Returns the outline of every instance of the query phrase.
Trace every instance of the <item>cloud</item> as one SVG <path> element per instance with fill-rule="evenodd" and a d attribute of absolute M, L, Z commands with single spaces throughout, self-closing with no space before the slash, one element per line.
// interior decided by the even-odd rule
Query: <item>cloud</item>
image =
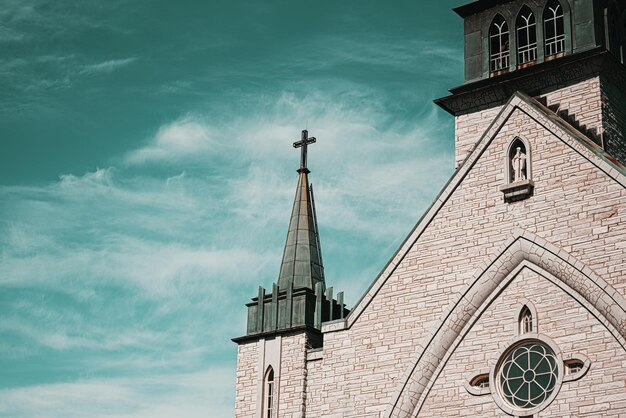
<path fill-rule="evenodd" d="M 59 383 L 0 390 L 0 415 L 15 418 L 23 418 L 38 417 L 42 418 L 103 417 L 162 418 L 183 417 L 187 418 L 224 417 L 232 416 L 234 401 L 233 390 L 234 376 L 230 367 L 221 366 L 204 369 L 200 372 L 181 374 L 174 373 L 141 377 L 130 377 L 102 379 L 86 379 L 68 383 Z"/>
<path fill-rule="evenodd" d="M 126 161 L 131 164 L 143 163 L 153 161 L 176 159 L 182 156 L 192 156 L 195 154 L 211 151 L 211 147 L 215 144 L 212 138 L 210 127 L 196 120 L 192 116 L 188 116 L 161 127 L 156 134 L 150 141 L 148 145 L 140 149 L 135 150 L 127 155 Z"/>
<path fill-rule="evenodd" d="M 43 186 L 0 186 L 0 216 L 4 220 L 0 227 L 0 287 L 7 298 L 4 303 L 5 313 L 0 321 L 0 352 L 5 359 L 17 359 L 47 352 L 69 353 L 80 350 L 106 371 L 138 370 L 156 363 L 162 368 L 180 367 L 187 368 L 205 364 L 210 356 L 229 351 L 232 337 L 245 330 L 245 302 L 254 289 L 250 290 L 250 280 L 274 275 L 274 260 L 281 256 L 254 240 L 233 242 L 233 237 L 217 238 L 221 233 L 210 225 L 217 224 L 229 231 L 237 221 L 214 221 L 211 186 L 182 174 L 161 178 L 141 178 L 123 176 L 116 169 L 97 169 L 82 176 L 63 175 L 58 182 Z M 210 319 L 222 315 L 229 317 L 228 323 L 215 322 Z M 110 362 L 111 355 L 129 360 Z"/>
<path fill-rule="evenodd" d="M 79 69 L 79 74 L 88 74 L 109 73 L 113 71 L 127 66 L 136 61 L 135 57 L 121 59 L 109 60 L 98 63 L 86 65 L 80 70 Z"/>
<path fill-rule="evenodd" d="M 0 20 L 4 23 L 0 29 L 0 35 L 4 32 L 13 34 L 8 39 L 4 39 L 0 36 L 0 41 L 25 41 L 38 38 L 42 40 L 44 34 L 51 39 L 69 32 L 86 28 L 100 30 L 105 29 L 111 32 L 119 32 L 123 33 L 129 30 L 118 25 L 113 25 L 110 19 L 103 19 L 99 12 L 107 10 L 114 11 L 122 6 L 116 2 L 109 2 L 93 9 L 90 2 L 71 4 L 73 3 L 63 4 L 56 8 L 50 8 L 47 0 L 4 0 L 0 12 Z M 45 29 L 40 34 L 39 29 Z"/>
<path fill-rule="evenodd" d="M 145 144 L 110 162 L 116 167 L 99 168 L 85 174 L 66 174 L 48 185 L 0 186 L 0 288 L 5 296 L 7 313 L 0 322 L 0 354 L 8 371 L 20 371 L 20 364 L 49 356 L 65 359 L 64 374 L 54 379 L 68 382 L 2 391 L 8 416 L 47 416 L 71 416 L 78 411 L 87 416 L 181 416 L 171 405 L 190 405 L 184 416 L 207 415 L 207 387 L 187 398 L 159 394 L 158 385 L 167 385 L 171 369 L 183 373 L 217 365 L 235 355 L 231 338 L 245 333 L 246 303 L 260 285 L 268 287 L 276 280 L 296 183 L 299 152 L 291 146 L 305 126 L 319 141 L 308 151 L 328 280 L 338 290 L 348 290 L 347 300 L 355 302 L 438 191 L 452 171 L 453 151 L 450 139 L 443 142 L 439 132 L 453 123 L 431 110 L 413 109 L 411 119 L 403 122 L 388 112 L 393 99 L 378 89 L 346 85 L 334 95 L 320 89 L 303 96 L 287 91 L 254 103 L 262 112 L 184 115 L 158 127 Z M 223 379 L 234 377 L 233 364 L 225 366 Z M 19 406 L 28 396 L 37 397 L 38 402 Z M 232 416 L 232 403 L 217 411 Z"/>
<path fill-rule="evenodd" d="M 316 185 L 320 225 L 342 231 L 359 231 L 378 238 L 402 235 L 408 228 L 399 219 L 418 218 L 416 206 L 425 208 L 437 191 L 423 194 L 435 180 L 443 185 L 454 168 L 445 164 L 452 157 L 453 149 L 450 142 L 440 141 L 438 137 L 442 127 L 452 122 L 441 120 L 434 110 L 419 114 L 410 122 L 389 124 L 382 100 L 373 92 L 349 92 L 336 98 L 330 98 L 320 93 L 301 98 L 285 92 L 273 103 L 268 104 L 262 117 L 240 117 L 220 123 L 199 116 L 184 119 L 162 126 L 155 137 L 145 147 L 135 150 L 125 157 L 126 164 L 134 165 L 154 162 L 184 170 L 194 167 L 207 173 L 214 167 L 220 167 L 219 177 L 222 182 L 229 213 L 255 223 L 282 222 L 289 211 L 295 185 L 295 170 L 300 155 L 291 146 L 308 120 L 311 131 L 319 140 L 309 151 L 309 165 L 313 172 L 311 179 Z M 250 207 L 262 210 L 262 216 Z M 380 220 L 390 216 L 388 223 Z"/>
<path fill-rule="evenodd" d="M 423 65 L 427 62 L 439 62 L 438 68 L 444 71 L 455 70 L 461 66 L 463 59 L 457 48 L 452 48 L 446 43 L 436 40 L 412 39 L 390 39 L 378 33 L 376 35 L 366 36 L 360 39 L 329 36 L 316 38 L 317 49 L 326 50 L 330 56 L 328 60 L 316 64 L 324 66 L 340 63 L 358 63 L 369 66 L 376 65 L 403 71 L 413 71 L 417 65 Z M 449 65 L 441 65 L 442 61 L 451 63 Z"/>

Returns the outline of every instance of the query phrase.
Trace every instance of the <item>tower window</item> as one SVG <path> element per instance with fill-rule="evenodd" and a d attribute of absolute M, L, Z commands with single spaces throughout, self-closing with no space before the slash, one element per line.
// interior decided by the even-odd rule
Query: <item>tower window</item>
<path fill-rule="evenodd" d="M 521 65 L 536 61 L 537 57 L 537 44 L 536 21 L 532 10 L 525 5 L 520 12 L 517 19 L 516 26 L 518 49 L 518 63 Z"/>
<path fill-rule="evenodd" d="M 271 366 L 266 373 L 266 376 L 264 384 L 264 395 L 263 414 L 263 418 L 271 418 L 273 414 L 274 400 L 274 372 Z"/>
<path fill-rule="evenodd" d="M 553 57 L 559 54 L 563 54 L 565 49 L 565 32 L 563 8 L 558 0 L 550 0 L 547 4 L 544 10 L 543 18 L 544 20 L 545 42 L 545 54 L 547 58 Z"/>
<path fill-rule="evenodd" d="M 519 322 L 519 329 L 521 334 L 531 333 L 533 330 L 533 319 L 532 314 L 528 307 L 524 306 L 520 313 Z"/>
<path fill-rule="evenodd" d="M 508 69 L 509 65 L 509 31 L 507 22 L 499 13 L 494 19 L 491 25 L 489 33 L 490 43 L 490 72 L 497 72 Z"/>

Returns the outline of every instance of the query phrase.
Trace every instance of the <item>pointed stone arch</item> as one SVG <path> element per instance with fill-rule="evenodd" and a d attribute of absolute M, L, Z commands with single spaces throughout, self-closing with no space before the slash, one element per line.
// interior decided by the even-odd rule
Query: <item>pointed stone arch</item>
<path fill-rule="evenodd" d="M 516 135 L 508 143 L 504 151 L 504 176 L 506 180 L 506 184 L 513 183 L 515 179 L 514 178 L 511 162 L 516 152 L 516 148 L 520 147 L 526 158 L 525 176 L 527 180 L 532 180 L 532 150 L 528 141 L 523 137 Z"/>
<path fill-rule="evenodd" d="M 530 268 L 564 290 L 598 319 L 622 347 L 626 350 L 626 330 L 623 323 L 626 318 L 626 300 L 607 283 L 581 262 L 561 249 L 526 231 L 517 230 L 507 244 L 488 261 L 477 270 L 469 284 L 460 292 L 462 296 L 450 306 L 442 316 L 442 320 L 430 333 L 415 356 L 415 361 L 410 364 L 400 381 L 400 385 L 391 401 L 387 410 L 386 417 L 416 417 L 436 379 L 443 369 L 447 361 L 474 324 L 489 305 L 508 285 L 522 268 Z"/>
<path fill-rule="evenodd" d="M 530 332 L 538 332 L 538 320 L 537 311 L 534 305 L 531 301 L 525 300 L 521 300 L 517 308 L 517 314 L 515 320 L 515 335 L 523 335 Z"/>
<path fill-rule="evenodd" d="M 514 39 L 514 36 L 511 36 L 509 23 L 505 17 L 502 14 L 498 13 L 492 19 L 488 29 L 488 37 L 489 47 L 488 51 L 489 59 L 489 71 L 492 73 L 497 73 L 509 70 L 512 47 L 511 43 Z"/>
<path fill-rule="evenodd" d="M 276 386 L 275 375 L 273 367 L 269 365 L 266 370 L 263 379 L 262 402 L 261 409 L 261 413 L 263 418 L 270 418 L 274 416 L 275 407 L 276 401 Z"/>

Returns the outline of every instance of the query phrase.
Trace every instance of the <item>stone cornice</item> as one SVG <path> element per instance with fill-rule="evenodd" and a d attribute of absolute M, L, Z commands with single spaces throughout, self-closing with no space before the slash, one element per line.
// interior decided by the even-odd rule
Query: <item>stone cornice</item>
<path fill-rule="evenodd" d="M 289 328 L 253 334 L 235 338 L 232 338 L 231 341 L 240 344 L 257 341 L 264 338 L 272 338 L 278 335 L 284 336 L 297 334 L 305 332 L 311 334 L 309 335 L 321 336 L 321 332 L 315 328 L 311 326 L 305 325 L 300 325 Z"/>
<path fill-rule="evenodd" d="M 626 81 L 626 68 L 616 60 L 613 55 L 602 48 L 595 49 L 546 62 L 491 78 L 471 83 L 449 90 L 453 94 L 433 101 L 440 107 L 455 116 L 462 115 L 498 106 L 504 105 L 516 91 L 522 91 L 530 96 L 538 96 L 599 75 L 607 75 L 619 85 L 624 85 Z"/>

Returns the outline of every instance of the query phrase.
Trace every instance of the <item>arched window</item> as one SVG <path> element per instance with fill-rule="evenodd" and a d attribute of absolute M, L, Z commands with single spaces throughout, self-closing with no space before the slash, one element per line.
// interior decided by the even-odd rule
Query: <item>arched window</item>
<path fill-rule="evenodd" d="M 573 375 L 582 371 L 584 367 L 584 363 L 582 360 L 578 359 L 570 359 L 572 360 L 567 360 L 564 362 L 565 368 L 565 374 L 568 375 Z"/>
<path fill-rule="evenodd" d="M 520 312 L 519 319 L 519 333 L 524 334 L 533 332 L 533 319 L 532 314 L 530 310 L 527 306 L 524 306 Z"/>
<path fill-rule="evenodd" d="M 264 381 L 263 406 L 262 410 L 262 414 L 263 418 L 272 418 L 273 414 L 274 404 L 274 372 L 272 367 L 270 366 L 267 371 Z"/>
<path fill-rule="evenodd" d="M 478 375 L 474 378 L 472 380 L 470 384 L 474 387 L 476 388 L 483 389 L 489 388 L 490 384 L 489 383 L 489 375 L 485 373 L 486 374 L 482 374 Z"/>
<path fill-rule="evenodd" d="M 517 18 L 516 24 L 516 28 L 518 51 L 518 64 L 522 65 L 536 61 L 537 57 L 537 39 L 536 22 L 534 14 L 528 6 L 524 6 L 521 10 Z"/>
<path fill-rule="evenodd" d="M 489 30 L 490 46 L 490 72 L 496 72 L 509 69 L 509 31 L 507 22 L 499 13 L 494 19 Z"/>
<path fill-rule="evenodd" d="M 545 49 L 545 55 L 547 59 L 549 59 L 564 53 L 565 49 L 565 25 L 563 8 L 561 4 L 558 0 L 550 0 L 545 7 L 543 15 L 544 25 Z"/>
<path fill-rule="evenodd" d="M 508 183 L 515 183 L 531 179 L 530 160 L 530 156 L 526 144 L 518 136 L 510 143 L 507 154 L 508 178 Z"/>

